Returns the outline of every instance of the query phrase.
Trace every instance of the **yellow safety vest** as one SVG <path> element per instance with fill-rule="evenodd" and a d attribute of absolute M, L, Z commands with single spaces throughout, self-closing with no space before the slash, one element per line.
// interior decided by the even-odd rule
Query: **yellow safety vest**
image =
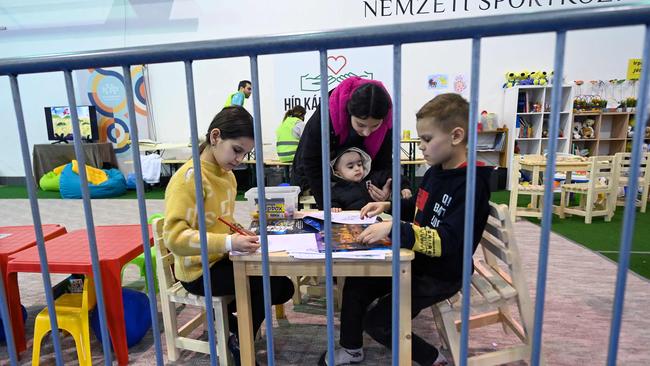
<path fill-rule="evenodd" d="M 277 153 L 280 161 L 285 162 L 293 162 L 294 157 L 300 140 L 294 137 L 292 131 L 296 124 L 303 121 L 296 117 L 287 117 L 281 124 L 276 131 L 276 135 L 277 139 L 276 146 Z"/>

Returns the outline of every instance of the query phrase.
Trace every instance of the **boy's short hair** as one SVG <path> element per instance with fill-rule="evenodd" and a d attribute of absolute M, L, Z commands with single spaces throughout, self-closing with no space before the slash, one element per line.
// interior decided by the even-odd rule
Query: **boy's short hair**
<path fill-rule="evenodd" d="M 455 93 L 445 93 L 437 96 L 422 106 L 416 114 L 416 119 L 432 118 L 434 122 L 438 127 L 447 132 L 451 132 L 455 127 L 460 127 L 467 133 L 468 126 L 469 104 L 463 97 Z M 464 142 L 468 141 L 466 133 Z"/>

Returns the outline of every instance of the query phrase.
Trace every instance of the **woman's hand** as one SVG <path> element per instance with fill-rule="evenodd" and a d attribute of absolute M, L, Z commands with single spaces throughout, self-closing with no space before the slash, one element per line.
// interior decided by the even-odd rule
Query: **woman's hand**
<path fill-rule="evenodd" d="M 390 209 L 390 202 L 371 202 L 364 206 L 360 211 L 360 218 L 363 219 L 369 217 L 373 217 L 379 215 L 389 209 Z"/>
<path fill-rule="evenodd" d="M 373 200 L 378 202 L 381 201 L 386 201 L 390 199 L 391 188 L 392 178 L 389 178 L 381 189 L 371 183 L 368 187 L 369 194 Z"/>
<path fill-rule="evenodd" d="M 253 253 L 259 249 L 260 245 L 258 236 L 252 236 L 237 234 L 233 234 L 231 240 L 231 247 L 233 251 Z"/>
<path fill-rule="evenodd" d="M 401 195 L 403 199 L 408 199 L 412 197 L 413 196 L 411 190 L 407 188 L 401 190 Z"/>
<path fill-rule="evenodd" d="M 375 243 L 387 238 L 391 232 L 392 222 L 380 222 L 372 225 L 366 228 L 358 237 L 359 241 L 364 244 L 370 244 Z"/>

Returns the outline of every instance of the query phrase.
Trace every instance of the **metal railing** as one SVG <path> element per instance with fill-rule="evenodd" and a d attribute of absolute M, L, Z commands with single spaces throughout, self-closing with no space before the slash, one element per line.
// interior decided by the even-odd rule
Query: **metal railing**
<path fill-rule="evenodd" d="M 22 74 L 60 71 L 64 73 L 69 104 L 72 115 L 75 152 L 80 165 L 84 164 L 74 90 L 71 72 L 79 69 L 122 66 L 125 79 L 132 142 L 138 140 L 130 72 L 130 65 L 170 62 L 184 62 L 189 110 L 196 193 L 201 196 L 202 186 L 192 66 L 193 60 L 246 56 L 250 58 L 253 85 L 259 85 L 258 55 L 319 50 L 321 75 L 327 75 L 327 49 L 393 45 L 394 124 L 392 134 L 394 156 L 399 156 L 401 100 L 401 44 L 463 39 L 472 39 L 471 91 L 469 121 L 478 121 L 478 85 L 480 73 L 480 44 L 484 37 L 550 32 L 556 33 L 553 85 L 562 85 L 566 31 L 632 25 L 646 25 L 643 47 L 643 64 L 648 65 L 650 58 L 650 7 L 646 1 L 637 5 L 589 8 L 576 10 L 474 18 L 357 28 L 350 30 L 146 46 L 39 57 L 29 57 L 0 60 L 0 75 L 9 75 L 32 214 L 40 258 L 47 305 L 50 314 L 54 314 L 53 298 L 34 179 L 30 172 L 31 166 L 19 87 L 18 76 Z M 607 364 L 616 365 L 619 337 L 635 214 L 634 195 L 630 194 L 626 200 Z M 537 366 L 540 362 L 552 201 L 552 179 L 546 179 L 537 281 L 534 330 L 532 336 L 531 364 Z M 333 319 L 331 231 L 330 218 L 329 123 L 321 125 L 326 248 L 327 329 L 329 364 L 333 363 L 334 337 Z M 146 210 L 138 144 L 132 144 L 132 153 L 137 182 L 137 192 L 157 363 L 164 364 L 158 323 L 146 218 Z M 469 141 L 464 239 L 463 278 L 462 291 L 469 294 L 474 211 L 474 192 L 477 130 L 475 123 L 470 123 L 468 133 Z M 83 204 L 96 286 L 102 336 L 107 341 L 105 306 L 99 269 L 92 211 L 85 170 L 80 168 Z M 203 201 L 197 200 L 209 338 L 211 345 L 211 364 L 217 365 L 207 249 Z M 269 267 L 265 215 L 260 215 L 265 316 L 271 318 Z M 399 276 L 394 276 L 392 302 L 392 365 L 399 365 Z M 10 364 L 17 365 L 17 357 L 4 289 L 4 279 L 0 278 L 0 314 L 3 318 Z M 643 131 L 647 122 L 648 67 L 643 67 L 638 97 L 637 120 L 638 131 Z M 633 140 L 632 156 L 628 193 L 637 191 L 643 133 L 636 133 Z M 463 296 L 460 365 L 467 365 L 468 343 L 469 296 Z M 254 87 L 254 127 L 257 161 L 263 162 L 259 89 Z M 552 88 L 550 136 L 556 136 L 559 131 L 561 88 Z M 392 230 L 393 274 L 399 273 L 399 220 L 394 220 Z M 260 213 L 265 209 L 264 171 L 261 163 L 256 165 Z M 545 176 L 552 177 L 555 170 L 557 139 L 549 139 L 549 153 Z M 327 78 L 321 77 L 321 120 L 328 121 L 328 101 Z M 56 317 L 50 317 L 57 365 L 63 365 Z M 400 159 L 393 159 L 392 197 L 400 196 Z M 267 322 L 267 356 L 269 365 L 274 365 L 273 331 L 271 322 Z M 105 364 L 111 364 L 110 342 L 104 341 L 103 346 Z M 398 199 L 392 209 L 393 218 L 400 219 L 400 207 Z"/>

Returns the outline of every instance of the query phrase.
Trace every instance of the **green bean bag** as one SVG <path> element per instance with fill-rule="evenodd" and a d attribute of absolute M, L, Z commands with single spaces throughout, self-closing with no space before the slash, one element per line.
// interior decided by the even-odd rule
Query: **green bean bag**
<path fill-rule="evenodd" d="M 51 171 L 41 177 L 39 184 L 40 188 L 44 191 L 56 191 L 56 192 L 60 191 L 60 181 L 61 175 Z"/>

